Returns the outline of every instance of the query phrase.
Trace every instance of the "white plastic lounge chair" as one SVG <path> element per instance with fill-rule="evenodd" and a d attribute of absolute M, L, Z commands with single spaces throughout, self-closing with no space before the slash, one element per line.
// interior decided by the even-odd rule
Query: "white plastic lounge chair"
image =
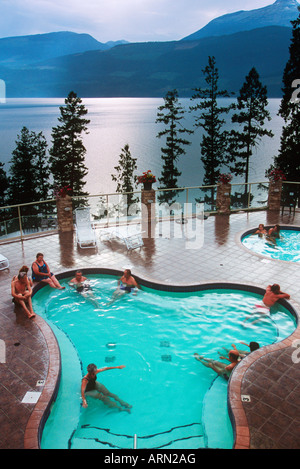
<path fill-rule="evenodd" d="M 97 244 L 94 224 L 91 222 L 90 215 L 90 208 L 80 208 L 75 210 L 75 221 L 76 237 L 78 245 L 82 248 L 91 248 L 96 247 Z"/>
<path fill-rule="evenodd" d="M 144 246 L 144 243 L 142 237 L 142 232 L 141 231 L 129 226 L 125 226 L 121 227 L 109 228 L 105 229 L 100 232 L 100 236 L 101 240 L 104 236 L 107 240 L 108 239 L 116 238 L 122 241 L 126 246 L 128 250 L 136 249 L 136 248 Z"/>
<path fill-rule="evenodd" d="M 0 254 L 0 270 L 10 269 L 9 268 L 9 262 L 7 258 Z"/>

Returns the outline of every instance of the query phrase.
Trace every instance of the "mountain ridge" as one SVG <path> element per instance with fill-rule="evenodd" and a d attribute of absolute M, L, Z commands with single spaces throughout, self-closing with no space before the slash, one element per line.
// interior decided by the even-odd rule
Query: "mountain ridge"
<path fill-rule="evenodd" d="M 10 68 L 29 65 L 44 59 L 49 59 L 61 56 L 84 52 L 88 50 L 108 50 L 123 41 L 119 41 L 106 43 L 102 43 L 98 41 L 90 35 L 86 33 L 76 33 L 69 31 L 54 32 L 24 36 L 15 36 L 4 38 L 0 38 L 0 62 Z"/>
<path fill-rule="evenodd" d="M 282 75 L 288 56 L 289 45 L 292 32 L 291 28 L 283 27 L 267 27 L 224 36 L 221 40 L 217 37 L 209 37 L 196 41 L 183 41 L 132 43 L 116 46 L 108 50 L 96 50 L 54 58 L 36 63 L 30 66 L 12 70 L 0 66 L 0 77 L 6 81 L 8 97 L 65 97 L 71 89 L 83 97 L 160 97 L 165 95 L 168 90 L 176 88 L 181 96 L 190 96 L 193 87 L 206 86 L 202 71 L 207 64 L 208 56 L 215 55 L 220 78 L 219 88 L 237 93 L 251 68 L 256 67 L 263 84 L 267 86 L 269 97 L 281 97 Z"/>
<path fill-rule="evenodd" d="M 290 22 L 296 19 L 299 14 L 298 8 L 300 5 L 296 0 L 277 0 L 272 4 L 261 8 L 250 10 L 241 10 L 236 12 L 223 15 L 216 18 L 211 21 L 205 26 L 199 30 L 183 38 L 182 41 L 195 40 L 210 36 L 222 36 L 239 32 L 270 26 L 281 26 L 292 27 Z"/>

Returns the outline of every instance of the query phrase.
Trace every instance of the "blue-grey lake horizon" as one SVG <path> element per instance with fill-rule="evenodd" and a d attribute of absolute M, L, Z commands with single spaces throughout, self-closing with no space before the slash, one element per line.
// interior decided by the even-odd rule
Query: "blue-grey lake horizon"
<path fill-rule="evenodd" d="M 85 189 L 92 195 L 116 192 L 116 183 L 112 181 L 111 174 L 115 172 L 114 167 L 118 162 L 121 149 L 128 143 L 132 157 L 137 159 L 137 175 L 149 169 L 158 177 L 161 175 L 162 163 L 160 147 L 164 146 L 164 139 L 155 137 L 164 126 L 156 123 L 158 107 L 164 103 L 163 98 L 82 98 L 83 103 L 89 111 L 87 116 L 90 120 L 88 127 L 88 133 L 82 137 L 87 151 L 85 160 L 88 171 Z M 0 161 L 5 163 L 5 170 L 9 171 L 9 162 L 16 145 L 17 136 L 24 126 L 35 132 L 43 132 L 48 142 L 48 150 L 51 146 L 51 129 L 59 124 L 58 119 L 60 115 L 59 106 L 64 104 L 64 98 L 26 98 L 14 99 L 6 99 L 6 103 L 0 105 L 1 124 L 0 131 Z M 268 107 L 272 120 L 265 122 L 265 127 L 272 130 L 274 134 L 273 138 L 265 137 L 257 143 L 250 161 L 249 182 L 258 182 L 265 181 L 265 171 L 273 162 L 273 158 L 278 153 L 283 122 L 282 118 L 277 115 L 281 99 L 269 99 Z M 187 112 L 182 124 L 186 129 L 195 130 L 193 135 L 187 137 L 191 144 L 185 147 L 187 154 L 182 156 L 178 162 L 178 167 L 182 174 L 179 179 L 179 187 L 202 185 L 204 172 L 200 152 L 201 130 L 194 127 L 194 114 L 187 111 L 192 103 L 189 98 L 183 98 L 178 100 Z M 234 177 L 232 182 L 241 183 L 243 178 Z M 229 117 L 225 117 L 228 127 L 232 126 Z M 225 167 L 223 172 L 230 172 Z"/>

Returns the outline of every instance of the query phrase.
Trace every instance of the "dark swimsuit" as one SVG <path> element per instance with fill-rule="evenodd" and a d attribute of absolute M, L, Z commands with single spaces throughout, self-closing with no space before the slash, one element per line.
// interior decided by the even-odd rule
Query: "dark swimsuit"
<path fill-rule="evenodd" d="M 36 281 L 41 281 L 46 279 L 45 276 L 41 276 L 34 273 L 33 268 L 32 269 L 32 279 Z M 47 274 L 48 273 L 46 264 L 45 263 L 41 266 L 36 262 L 35 262 L 38 267 L 39 272 Z M 51 272 L 51 276 L 53 275 Z"/>
<path fill-rule="evenodd" d="M 135 286 L 131 286 L 126 284 L 123 284 L 121 281 L 120 285 L 120 289 L 125 291 L 129 293 L 131 292 L 131 290 L 135 289 Z"/>
<path fill-rule="evenodd" d="M 87 385 L 85 389 L 85 392 L 88 392 L 96 389 L 96 384 L 97 376 L 93 377 L 95 378 L 89 378 L 85 377 L 82 379 L 86 379 L 88 381 Z"/>

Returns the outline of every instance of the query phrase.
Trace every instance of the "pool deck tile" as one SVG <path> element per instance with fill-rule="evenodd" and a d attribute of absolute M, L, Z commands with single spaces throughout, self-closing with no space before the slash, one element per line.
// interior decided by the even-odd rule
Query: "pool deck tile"
<path fill-rule="evenodd" d="M 189 244 L 187 225 L 172 224 L 172 230 L 164 230 L 164 224 L 157 224 L 155 239 L 146 239 L 144 248 L 129 252 L 118 242 L 99 242 L 96 250 L 81 250 L 77 248 L 73 233 L 57 234 L 8 243 L 0 244 L 0 252 L 10 259 L 10 270 L 0 271 L 0 337 L 5 343 L 6 354 L 4 363 L 0 363 L 0 449 L 37 449 L 39 445 L 38 430 L 45 411 L 54 393 L 60 370 L 60 352 L 54 334 L 48 325 L 38 316 L 33 320 L 26 319 L 12 304 L 10 293 L 10 280 L 23 264 L 31 265 L 37 252 L 42 251 L 52 270 L 57 273 L 85 268 L 99 267 L 122 270 L 130 265 L 134 275 L 151 281 L 165 284 L 188 285 L 215 282 L 227 282 L 249 284 L 263 288 L 269 284 L 280 283 L 282 290 L 291 294 L 291 304 L 300 312 L 300 264 L 275 261 L 266 262 L 263 257 L 251 253 L 239 243 L 240 234 L 263 223 L 268 226 L 276 223 L 300 226 L 300 212 L 296 211 L 295 215 L 286 212 L 282 215 L 276 212 L 260 211 L 235 213 L 228 216 L 209 217 L 204 223 L 204 245 L 196 247 Z M 299 325 L 293 334 L 279 343 L 261 348 L 244 359 L 236 368 L 231 377 L 228 390 L 235 431 L 234 449 L 300 449 L 300 351 L 297 358 L 297 343 L 300 339 Z M 37 405 L 21 403 L 27 391 L 42 393 Z M 250 396 L 250 402 L 242 402 L 241 395 Z M 40 380 L 45 381 L 44 386 L 37 386 Z"/>

